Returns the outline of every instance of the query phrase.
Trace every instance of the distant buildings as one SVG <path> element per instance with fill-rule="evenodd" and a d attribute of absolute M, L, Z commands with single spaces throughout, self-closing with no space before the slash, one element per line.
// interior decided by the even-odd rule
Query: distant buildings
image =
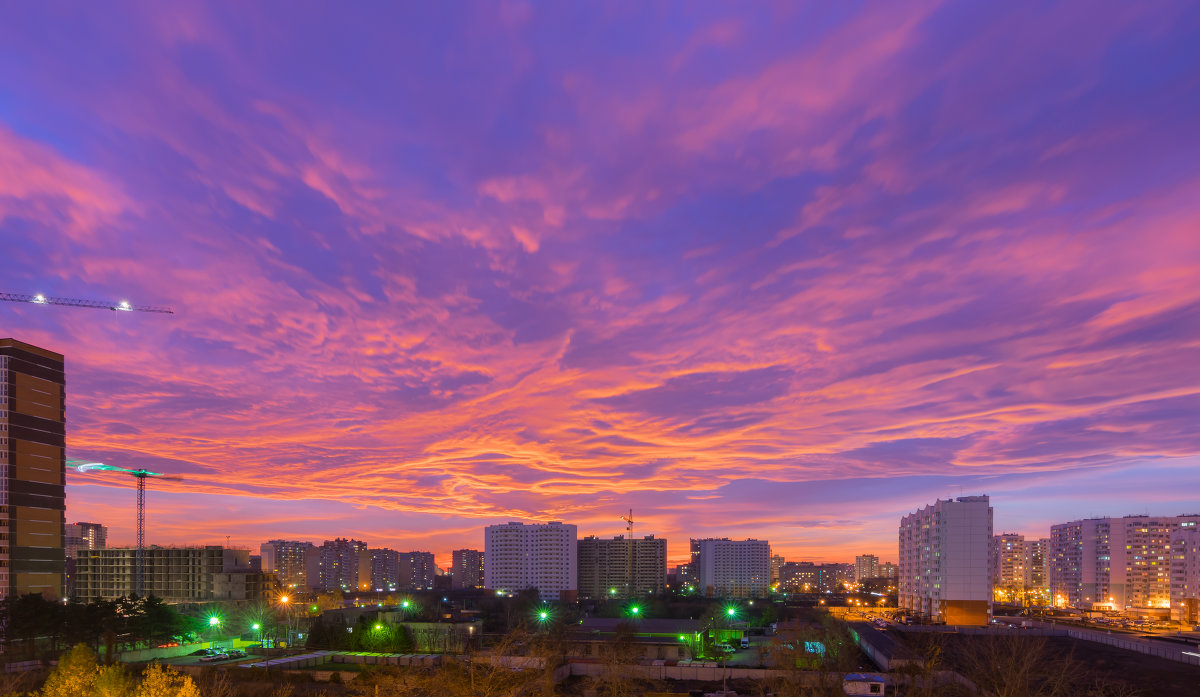
<path fill-rule="evenodd" d="M 776 587 L 780 583 L 782 566 L 785 562 L 785 558 L 781 555 L 772 555 L 770 559 L 770 578 L 769 582 L 772 588 Z"/>
<path fill-rule="evenodd" d="M 990 576 L 995 600 L 1000 602 L 1019 601 L 1023 596 L 1026 583 L 1026 547 L 1024 537 L 1013 533 L 1005 533 L 1000 535 L 993 535 L 990 541 L 989 558 Z"/>
<path fill-rule="evenodd" d="M 820 585 L 820 573 L 817 565 L 812 562 L 785 562 L 780 569 L 780 591 L 792 593 L 807 593 L 818 592 Z"/>
<path fill-rule="evenodd" d="M 537 589 L 543 599 L 558 600 L 569 600 L 577 597 L 577 526 L 558 522 L 525 525 L 517 521 L 505 524 L 485 527 L 485 587 L 500 593 L 513 593 L 528 589 Z"/>
<path fill-rule="evenodd" d="M 320 555 L 317 547 L 310 542 L 276 539 L 261 544 L 260 549 L 262 571 L 276 575 L 278 581 L 284 588 L 304 590 L 314 587 L 319 581 L 320 571 Z"/>
<path fill-rule="evenodd" d="M 400 553 L 391 549 L 378 548 L 369 550 L 371 564 L 370 585 L 372 589 L 379 591 L 392 591 L 398 589 L 400 576 Z"/>
<path fill-rule="evenodd" d="M 80 522 L 65 525 L 65 562 L 66 576 L 65 597 L 75 597 L 76 555 L 80 549 L 102 549 L 106 547 L 107 533 L 107 528 L 100 523 Z"/>
<path fill-rule="evenodd" d="M 1196 528 L 1200 522 L 1200 515 L 1180 516 L 1133 516 L 1079 520 L 1051 526 L 1049 572 L 1052 599 L 1056 605 L 1084 608 L 1124 610 L 1171 607 L 1173 535 Z"/>
<path fill-rule="evenodd" d="M 332 541 L 326 540 L 320 549 L 320 563 L 318 589 L 326 591 L 342 590 L 347 591 L 367 590 L 371 588 L 371 562 L 366 543 L 357 540 L 338 538 Z"/>
<path fill-rule="evenodd" d="M 860 583 L 866 579 L 879 577 L 879 558 L 875 555 L 867 554 L 856 557 L 854 565 L 854 576 L 853 580 Z"/>
<path fill-rule="evenodd" d="M 461 549 L 452 551 L 452 564 L 451 569 L 453 588 L 479 588 L 484 587 L 484 552 L 477 550 Z"/>
<path fill-rule="evenodd" d="M 145 591 L 170 603 L 203 602 L 221 600 L 266 600 L 274 586 L 274 575 L 253 571 L 249 567 L 249 551 L 224 548 L 217 546 L 174 548 L 153 546 L 145 549 Z M 79 551 L 77 555 L 76 596 L 79 600 L 113 599 L 133 594 L 137 548 L 105 548 Z"/>
<path fill-rule="evenodd" d="M 0 469 L 0 493 L 4 496 L 0 510 L 0 598 L 35 593 L 57 598 L 63 596 L 65 574 L 65 386 L 64 357 L 60 354 L 9 338 L 0 339 Z"/>
<path fill-rule="evenodd" d="M 398 589 L 403 590 L 433 590 L 437 573 L 434 554 L 427 552 L 412 551 L 398 554 Z"/>
<path fill-rule="evenodd" d="M 640 539 L 628 539 L 623 536 L 607 539 L 590 536 L 578 540 L 577 558 L 578 570 L 578 592 L 580 598 L 629 597 L 661 593 L 665 590 L 667 540 L 649 535 Z"/>
<path fill-rule="evenodd" d="M 988 496 L 966 496 L 951 500 L 938 501 L 902 518 L 899 528 L 899 606 L 923 617 L 956 625 L 986 625 L 990 614 L 991 586 L 989 572 L 989 551 L 992 534 L 992 510 Z"/>
<path fill-rule="evenodd" d="M 770 547 L 768 542 L 751 539 L 736 541 L 725 538 L 710 538 L 691 541 L 694 553 L 699 588 L 708 597 L 754 598 L 767 596 L 770 582 Z"/>

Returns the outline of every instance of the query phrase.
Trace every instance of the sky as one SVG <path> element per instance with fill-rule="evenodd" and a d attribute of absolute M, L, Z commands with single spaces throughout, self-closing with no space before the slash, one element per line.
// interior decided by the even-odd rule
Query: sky
<path fill-rule="evenodd" d="M 396 2 L 8 3 L 0 14 L 0 291 L 171 306 L 173 316 L 0 303 L 0 333 L 67 356 L 68 456 L 181 475 L 150 485 L 148 543 L 257 545 L 268 539 L 362 538 L 370 545 L 435 552 L 445 566 L 452 548 L 483 548 L 483 526 L 513 520 L 574 522 L 582 535 L 619 535 L 632 508 L 636 533 L 667 537 L 672 561 L 686 558 L 688 537 L 759 538 L 790 560 L 848 561 L 866 552 L 894 562 L 899 517 L 943 497 L 990 494 L 997 530 L 1047 537 L 1050 524 L 1091 516 L 1200 513 L 1200 42 L 1200 5 L 1190 2 L 1045 3 Z M 133 481 L 111 473 L 68 473 L 67 520 L 105 522 L 114 543 L 133 543 Z"/>

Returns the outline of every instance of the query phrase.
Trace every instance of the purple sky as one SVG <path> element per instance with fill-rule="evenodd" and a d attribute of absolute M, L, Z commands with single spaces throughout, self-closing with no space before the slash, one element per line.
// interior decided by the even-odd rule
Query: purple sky
<path fill-rule="evenodd" d="M 183 474 L 185 481 L 157 483 L 149 499 L 150 543 L 358 537 L 375 545 L 437 552 L 482 544 L 482 526 L 509 520 L 567 520 L 585 534 L 614 535 L 631 506 L 642 532 L 668 537 L 673 560 L 685 556 L 688 536 L 760 537 L 790 559 L 848 560 L 862 552 L 894 560 L 898 517 L 939 497 L 991 493 L 998 530 L 1045 536 L 1051 523 L 1093 515 L 1200 512 L 1200 42 L 1200 4 L 1092 1 L 1055 3 L 218 3 L 11 3 L 0 23 L 0 290 L 174 306 L 174 317 L 3 304 L 0 333 L 67 354 L 69 455 Z M 101 520 L 118 543 L 132 541 L 131 482 L 106 474 L 68 475 L 68 520 Z"/>

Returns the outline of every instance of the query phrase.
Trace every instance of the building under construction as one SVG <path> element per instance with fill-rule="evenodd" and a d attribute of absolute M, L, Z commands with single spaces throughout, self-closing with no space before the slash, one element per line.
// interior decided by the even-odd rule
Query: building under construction
<path fill-rule="evenodd" d="M 661 593 L 665 589 L 667 540 L 650 535 L 637 539 L 620 536 L 610 539 L 603 539 L 593 536 L 579 539 L 577 552 L 579 597 L 597 599 L 603 597 L 630 597 Z"/>
<path fill-rule="evenodd" d="M 262 600 L 271 597 L 275 588 L 275 575 L 251 569 L 248 550 L 214 546 L 192 547 L 162 547 L 152 546 L 145 549 L 145 594 L 159 597 L 169 603 L 198 602 L 225 600 Z M 137 548 L 109 548 L 78 551 L 76 562 L 76 598 L 85 601 L 116 598 L 134 594 Z"/>

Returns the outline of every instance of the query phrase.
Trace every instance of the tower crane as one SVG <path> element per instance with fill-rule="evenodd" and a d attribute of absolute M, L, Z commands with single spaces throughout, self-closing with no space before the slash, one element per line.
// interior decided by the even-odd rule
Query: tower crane
<path fill-rule="evenodd" d="M 125 300 L 117 302 L 52 297 L 39 294 L 31 295 L 0 292 L 0 300 L 11 302 L 91 308 L 127 312 L 145 312 L 169 314 L 174 314 L 173 309 L 166 307 L 142 305 L 134 305 Z"/>
<path fill-rule="evenodd" d="M 630 509 L 628 516 L 621 516 L 621 520 L 626 521 L 627 537 L 627 578 L 626 591 L 627 597 L 632 597 L 634 593 L 634 588 L 633 579 L 634 575 L 633 558 L 633 551 L 634 545 L 633 536 L 634 522 L 632 509 Z"/>
<path fill-rule="evenodd" d="M 166 480 L 180 481 L 182 477 L 153 472 L 143 469 L 127 469 L 99 462 L 68 460 L 67 463 L 75 468 L 78 472 L 101 471 L 112 471 L 128 474 L 137 479 L 137 545 L 135 571 L 135 593 L 140 597 L 144 596 L 145 530 L 145 494 L 147 478 L 160 478 Z"/>

